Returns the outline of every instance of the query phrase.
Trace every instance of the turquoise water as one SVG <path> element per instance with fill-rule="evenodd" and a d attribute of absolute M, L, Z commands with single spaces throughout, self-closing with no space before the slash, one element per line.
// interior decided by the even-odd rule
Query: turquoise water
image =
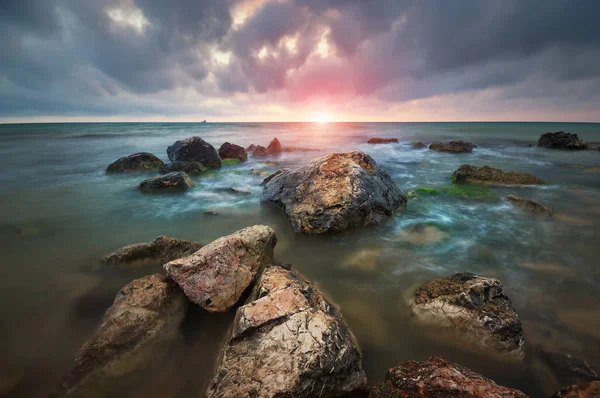
<path fill-rule="evenodd" d="M 441 355 L 533 396 L 546 396 L 559 386 L 534 360 L 520 366 L 505 364 L 455 343 L 451 336 L 439 336 L 411 323 L 405 300 L 412 290 L 427 280 L 467 270 L 501 279 L 523 322 L 528 347 L 538 346 L 583 357 L 592 363 L 600 364 L 600 270 L 598 266 L 600 234 L 600 151 L 562 152 L 530 147 L 543 132 L 564 130 L 577 133 L 586 141 L 600 143 L 600 124 L 518 123 L 275 123 L 203 124 L 105 123 L 99 124 L 58 124 L 0 125 L 0 186 L 0 228 L 3 276 L 0 280 L 0 313 L 3 325 L 0 331 L 0 396 L 45 397 L 57 385 L 80 345 L 92 334 L 117 291 L 131 279 L 160 270 L 160 265 L 133 269 L 105 268 L 98 259 L 125 244 L 151 240 L 161 234 L 205 243 L 251 224 L 273 225 L 278 235 L 277 261 L 291 263 L 310 277 L 340 306 L 364 353 L 364 366 L 371 384 L 382 380 L 386 369 L 400 361 Z M 502 169 L 534 173 L 548 184 L 537 187 L 490 188 L 481 199 L 421 194 L 394 218 L 380 225 L 333 236 L 308 237 L 294 236 L 282 214 L 259 206 L 261 176 L 249 175 L 252 168 L 270 173 L 281 167 L 295 168 L 320 155 L 358 149 L 371 155 L 405 192 L 420 187 L 438 188 L 450 185 L 449 176 L 460 164 L 488 165 Z M 266 144 L 275 136 L 286 146 L 308 147 L 315 151 L 282 154 L 273 166 L 254 159 L 194 178 L 197 187 L 181 195 L 147 195 L 133 188 L 152 173 L 105 175 L 105 166 L 120 157 L 141 151 L 152 152 L 167 162 L 166 148 L 177 139 L 198 135 L 217 147 L 227 141 L 241 145 Z M 184 325 L 186 347 L 173 355 L 163 374 L 177 373 L 179 384 L 167 392 L 157 389 L 128 392 L 128 396 L 197 397 L 211 376 L 218 347 L 234 314 L 211 316 L 194 309 Z M 410 150 L 411 141 L 430 142 L 462 138 L 480 146 L 471 154 L 454 155 Z M 531 217 L 506 203 L 501 197 L 512 193 L 548 205 L 557 212 L 551 220 Z M 432 236 L 415 236 L 406 231 L 419 222 L 436 226 Z M 398 137 L 400 144 L 368 146 L 367 139 L 373 137 Z M 234 196 L 216 190 L 229 187 L 248 189 L 252 195 Z"/>

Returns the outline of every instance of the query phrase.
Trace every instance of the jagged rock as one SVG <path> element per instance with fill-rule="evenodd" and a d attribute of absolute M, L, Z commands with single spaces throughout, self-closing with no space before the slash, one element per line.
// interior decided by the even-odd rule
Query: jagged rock
<path fill-rule="evenodd" d="M 159 171 L 162 174 L 166 174 L 179 171 L 185 172 L 187 174 L 196 174 L 204 172 L 208 169 L 198 162 L 194 161 L 188 162 L 180 161 L 176 161 L 169 164 L 165 165 L 160 168 Z"/>
<path fill-rule="evenodd" d="M 246 148 L 247 153 L 248 152 L 251 152 L 255 150 L 256 149 L 256 145 L 254 144 L 252 144 Z"/>
<path fill-rule="evenodd" d="M 600 380 L 599 374 L 584 360 L 570 355 L 547 351 L 547 350 L 541 349 L 537 350 L 538 355 L 551 370 L 558 381 L 561 385 L 571 385 L 584 382 L 596 380 Z"/>
<path fill-rule="evenodd" d="M 429 149 L 435 151 L 439 152 L 452 153 L 458 154 L 459 153 L 471 153 L 474 148 L 477 148 L 477 146 L 471 143 L 458 140 L 460 141 L 438 142 L 432 143 L 429 147 Z"/>
<path fill-rule="evenodd" d="M 361 354 L 354 337 L 348 328 L 338 309 L 324 297 L 310 281 L 291 266 L 273 264 L 268 266 L 254 288 L 245 305 L 237 309 L 232 330 L 219 356 L 214 377 L 207 391 L 207 397 L 333 397 L 351 394 L 365 388 L 366 377 L 361 364 Z"/>
<path fill-rule="evenodd" d="M 172 162 L 179 161 L 196 161 L 209 168 L 221 168 L 221 159 L 215 148 L 200 137 L 195 136 L 176 141 L 175 143 L 167 148 L 167 153 L 169 158 Z"/>
<path fill-rule="evenodd" d="M 160 262 L 164 263 L 169 261 L 188 256 L 200 249 L 202 244 L 190 241 L 172 238 L 162 235 L 156 238 L 151 242 L 138 243 L 125 246 L 103 258 L 104 262 L 110 264 L 128 264 L 128 265 L 149 263 L 150 262 Z"/>
<path fill-rule="evenodd" d="M 161 176 L 153 177 L 144 180 L 139 184 L 138 189 L 149 192 L 154 191 L 184 191 L 196 185 L 185 172 L 173 172 Z"/>
<path fill-rule="evenodd" d="M 451 180 L 456 183 L 470 183 L 496 185 L 525 185 L 544 184 L 544 182 L 532 174 L 519 172 L 505 171 L 487 166 L 483 166 L 461 165 L 451 176 Z"/>
<path fill-rule="evenodd" d="M 163 166 L 164 162 L 151 153 L 142 152 L 120 158 L 108 166 L 106 171 L 109 173 L 118 173 L 136 171 L 142 171 L 155 169 Z"/>
<path fill-rule="evenodd" d="M 600 381 L 593 381 L 589 382 L 565 387 L 552 396 L 551 398 L 596 398 L 600 397 Z"/>
<path fill-rule="evenodd" d="M 411 149 L 423 149 L 427 148 L 427 145 L 421 142 L 413 142 L 411 146 Z"/>
<path fill-rule="evenodd" d="M 278 154 L 282 152 L 282 146 L 280 142 L 277 138 L 275 138 L 268 144 L 267 149 L 268 154 L 273 155 Z"/>
<path fill-rule="evenodd" d="M 252 157 L 264 157 L 269 155 L 268 151 L 266 147 L 258 145 L 253 152 Z"/>
<path fill-rule="evenodd" d="M 276 171 L 264 179 L 260 185 L 263 186 L 265 185 L 274 178 L 283 173 L 286 173 L 291 171 L 290 169 L 284 168 L 286 169 L 281 169 Z"/>
<path fill-rule="evenodd" d="M 451 397 L 474 398 L 497 398 L 501 397 L 528 398 L 521 391 L 501 386 L 477 373 L 443 358 L 434 356 L 427 361 L 410 361 L 402 362 L 388 370 L 384 383 L 378 385 L 372 388 L 369 398 L 394 398 L 398 397 L 423 398 L 444 398 Z"/>
<path fill-rule="evenodd" d="M 246 151 L 243 147 L 226 142 L 219 148 L 218 152 L 221 159 L 238 159 L 241 161 L 246 161 L 248 156 Z"/>
<path fill-rule="evenodd" d="M 579 150 L 588 149 L 588 145 L 579 138 L 577 134 L 563 132 L 561 131 L 559 132 L 551 132 L 540 135 L 537 146 L 541 147 L 555 149 L 560 149 Z"/>
<path fill-rule="evenodd" d="M 274 231 L 266 226 L 258 225 L 242 229 L 232 234 L 218 239 L 205 246 L 190 256 L 172 261 L 164 265 L 164 269 L 169 276 L 180 285 L 187 297 L 193 302 L 212 312 L 224 312 L 229 310 L 240 298 L 242 294 L 260 272 L 265 265 L 273 261 L 273 252 L 277 239 Z"/>
<path fill-rule="evenodd" d="M 290 221 L 293 231 L 309 234 L 319 234 L 346 230 L 378 223 L 392 216 L 396 210 L 407 203 L 406 197 L 386 172 L 378 166 L 370 156 L 358 151 L 344 153 L 335 153 L 313 160 L 309 164 L 294 171 L 282 172 L 265 184 L 261 198 L 262 203 L 271 202 L 283 208 Z"/>
<path fill-rule="evenodd" d="M 436 279 L 426 283 L 418 289 L 410 305 L 411 311 L 416 321 L 423 324 L 435 326 L 455 331 L 458 336 L 484 350 L 494 353 L 509 359 L 524 360 L 524 342 L 522 326 L 518 316 L 514 310 L 510 301 L 504 291 L 502 283 L 496 279 L 483 277 L 468 273 L 459 273 L 449 277 Z"/>
<path fill-rule="evenodd" d="M 178 330 L 186 312 L 187 300 L 175 283 L 169 280 L 164 275 L 156 274 L 135 280 L 124 286 L 117 295 L 113 304 L 107 311 L 98 331 L 80 350 L 76 357 L 74 366 L 65 378 L 56 395 L 61 397 L 70 396 L 113 396 L 122 392 L 125 387 L 139 383 L 145 369 L 154 364 L 158 364 L 167 354 L 172 344 L 180 338 Z"/>
<path fill-rule="evenodd" d="M 367 143 L 370 144 L 378 144 L 393 143 L 397 143 L 399 142 L 397 138 L 380 138 L 372 137 L 374 138 L 370 138 Z"/>
<path fill-rule="evenodd" d="M 506 197 L 509 202 L 515 206 L 526 210 L 532 213 L 546 216 L 550 216 L 553 214 L 553 210 L 551 208 L 530 200 L 524 199 L 514 195 L 510 195 Z"/>

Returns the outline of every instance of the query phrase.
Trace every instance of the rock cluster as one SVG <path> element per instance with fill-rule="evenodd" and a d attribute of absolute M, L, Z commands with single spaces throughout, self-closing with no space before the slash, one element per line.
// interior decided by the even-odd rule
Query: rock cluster
<path fill-rule="evenodd" d="M 477 147 L 477 146 L 471 143 L 459 140 L 460 141 L 438 142 L 432 143 L 429 147 L 429 149 L 437 152 L 441 152 L 457 154 L 462 153 L 471 153 L 473 149 Z"/>
<path fill-rule="evenodd" d="M 119 173 L 135 171 L 143 171 L 155 169 L 163 166 L 164 162 L 151 153 L 142 152 L 120 158 L 108 166 L 106 171 L 109 173 Z"/>
<path fill-rule="evenodd" d="M 105 263 L 112 264 L 142 264 L 150 262 L 166 262 L 191 255 L 202 247 L 200 243 L 172 238 L 162 235 L 156 238 L 151 242 L 138 243 L 125 246 L 108 255 L 103 259 Z"/>
<path fill-rule="evenodd" d="M 529 185 L 544 184 L 544 182 L 534 175 L 527 173 L 511 171 L 507 172 L 487 166 L 482 166 L 462 165 L 457 170 L 452 173 L 451 178 L 455 183 L 468 183 L 496 185 Z"/>
<path fill-rule="evenodd" d="M 563 132 L 561 131 L 559 132 L 551 132 L 543 134 L 540 137 L 537 144 L 539 147 L 555 149 L 578 150 L 588 149 L 588 145 L 580 139 L 577 134 Z"/>

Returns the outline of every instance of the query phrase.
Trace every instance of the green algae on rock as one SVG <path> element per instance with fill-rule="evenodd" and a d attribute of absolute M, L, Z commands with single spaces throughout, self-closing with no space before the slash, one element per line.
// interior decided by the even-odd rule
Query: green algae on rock
<path fill-rule="evenodd" d="M 223 165 L 234 165 L 240 163 L 241 160 L 240 159 L 232 158 L 225 158 L 227 159 L 223 159 L 221 163 Z"/>

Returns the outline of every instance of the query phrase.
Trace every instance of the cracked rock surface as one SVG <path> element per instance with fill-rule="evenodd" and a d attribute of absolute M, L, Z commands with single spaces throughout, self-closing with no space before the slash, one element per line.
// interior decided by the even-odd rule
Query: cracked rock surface
<path fill-rule="evenodd" d="M 242 229 L 232 234 L 218 239 L 205 246 L 190 256 L 172 261 L 164 265 L 164 270 L 183 290 L 186 296 L 193 302 L 212 312 L 227 312 L 241 298 L 242 294 L 264 267 L 273 261 L 273 251 L 277 241 L 275 233 L 270 227 L 258 225 Z"/>
<path fill-rule="evenodd" d="M 358 151 L 343 153 L 334 153 L 314 160 L 305 166 L 293 171 L 283 171 L 274 177 L 264 185 L 261 201 L 273 203 L 284 209 L 294 231 L 309 234 L 320 234 L 334 232 L 376 224 L 392 216 L 396 210 L 407 204 L 407 198 L 385 171 L 379 167 L 371 157 Z"/>
<path fill-rule="evenodd" d="M 246 304 L 237 310 L 232 329 L 218 359 L 214 377 L 207 391 L 207 397 L 332 397 L 346 395 L 364 390 L 367 379 L 362 368 L 362 356 L 355 340 L 337 308 L 322 295 L 310 281 L 291 266 L 273 264 L 268 266 L 255 286 Z"/>
<path fill-rule="evenodd" d="M 484 350 L 512 360 L 522 361 L 524 357 L 524 341 L 521 323 L 499 280 L 475 275 L 470 273 L 459 273 L 450 277 L 436 279 L 426 283 L 418 289 L 411 303 L 411 312 L 418 323 L 436 326 L 453 330 L 460 337 Z"/>

